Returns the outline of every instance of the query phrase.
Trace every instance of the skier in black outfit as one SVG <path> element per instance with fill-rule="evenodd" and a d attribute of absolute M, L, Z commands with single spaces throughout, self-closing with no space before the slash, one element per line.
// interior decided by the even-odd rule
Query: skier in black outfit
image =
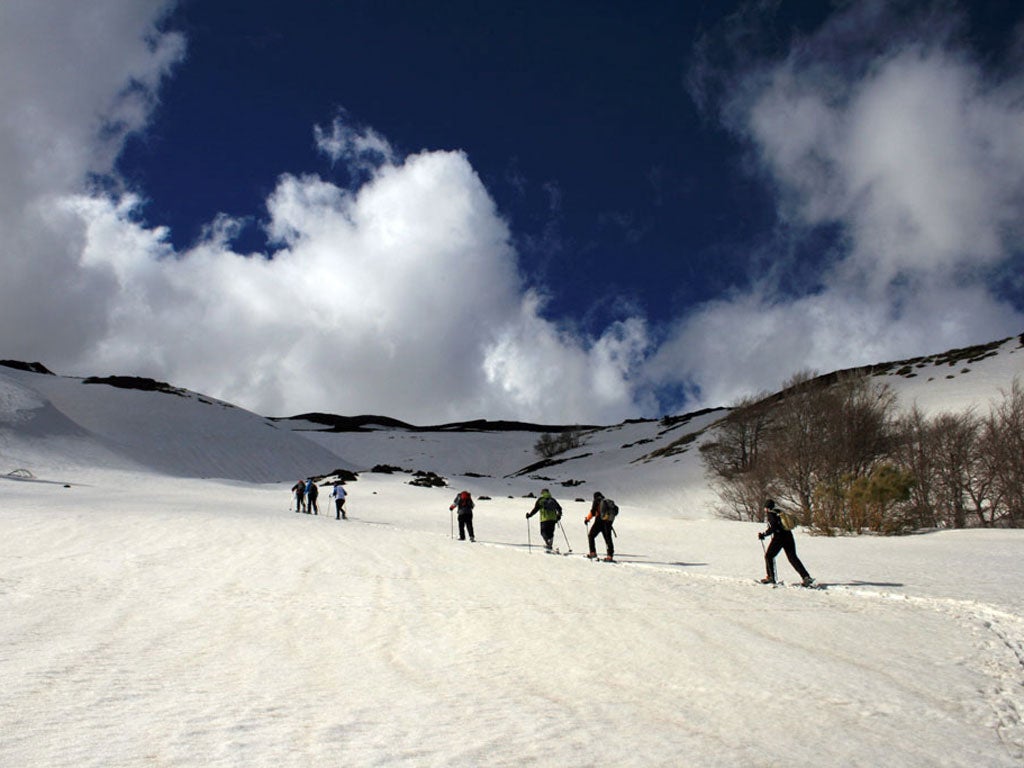
<path fill-rule="evenodd" d="M 470 541 L 475 542 L 473 523 L 473 510 L 475 505 L 469 492 L 464 490 L 458 494 L 453 502 L 450 506 L 450 510 L 458 509 L 457 515 L 459 528 L 459 540 L 465 540 L 468 531 Z"/>
<path fill-rule="evenodd" d="M 605 560 L 611 562 L 614 558 L 614 548 L 612 528 L 613 521 L 602 516 L 602 504 L 604 497 L 601 492 L 594 492 L 593 501 L 589 514 L 585 517 L 585 525 L 593 518 L 594 522 L 590 528 L 588 534 L 589 551 L 587 557 L 592 559 L 597 557 L 596 550 L 596 540 L 598 533 L 602 534 L 606 545 L 607 554 Z"/>
<path fill-rule="evenodd" d="M 307 508 L 306 512 L 318 515 L 318 506 L 317 502 L 318 496 L 318 487 L 311 477 L 307 482 L 305 492 L 306 490 Z"/>
<path fill-rule="evenodd" d="M 761 583 L 774 584 L 776 580 L 775 558 L 780 551 L 784 551 L 790 563 L 802 578 L 804 586 L 811 586 L 815 581 L 809 574 L 797 555 L 795 541 L 792 531 L 786 529 L 772 499 L 767 499 L 764 506 L 768 529 L 758 534 L 758 538 L 763 541 L 768 536 L 772 537 L 765 553 L 765 558 L 767 575 Z"/>
<path fill-rule="evenodd" d="M 305 512 L 305 492 L 306 484 L 304 480 L 300 480 L 290 489 L 294 492 L 296 506 L 295 511 L 296 513 Z"/>

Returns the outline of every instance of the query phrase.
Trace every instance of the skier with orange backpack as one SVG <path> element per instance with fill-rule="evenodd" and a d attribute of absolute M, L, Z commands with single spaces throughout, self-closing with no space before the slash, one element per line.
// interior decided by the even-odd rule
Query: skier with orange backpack
<path fill-rule="evenodd" d="M 599 533 L 603 535 L 606 546 L 607 554 L 604 560 L 608 562 L 614 562 L 613 524 L 618 511 L 617 505 L 611 500 L 605 498 L 601 492 L 595 492 L 591 509 L 585 519 L 585 525 L 593 519 L 595 523 L 589 528 L 588 535 L 589 551 L 586 557 L 593 559 L 597 557 L 596 550 L 596 538 Z"/>

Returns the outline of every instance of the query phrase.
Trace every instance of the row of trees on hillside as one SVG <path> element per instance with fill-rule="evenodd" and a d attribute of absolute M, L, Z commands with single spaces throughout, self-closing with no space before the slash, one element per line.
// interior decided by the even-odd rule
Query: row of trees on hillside
<path fill-rule="evenodd" d="M 549 459 L 563 452 L 580 447 L 582 443 L 583 430 L 575 427 L 556 434 L 550 433 L 543 433 L 534 445 L 535 452 L 544 458 Z"/>
<path fill-rule="evenodd" d="M 820 533 L 864 532 L 895 533 L 922 528 L 984 526 L 1024 527 L 1024 388 L 1018 380 L 984 416 L 971 411 L 927 417 L 917 408 L 900 414 L 892 390 L 866 376 L 840 376 L 834 380 L 816 379 L 805 373 L 796 375 L 778 395 L 743 401 L 719 424 L 713 437 L 700 448 L 705 469 L 722 502 L 721 514 L 734 519 L 761 520 L 763 499 L 771 496 L 795 511 L 803 524 Z"/>

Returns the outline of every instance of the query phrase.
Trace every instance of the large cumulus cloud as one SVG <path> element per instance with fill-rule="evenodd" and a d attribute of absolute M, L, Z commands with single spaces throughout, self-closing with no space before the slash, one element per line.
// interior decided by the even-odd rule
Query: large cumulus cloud
<path fill-rule="evenodd" d="M 379 133 L 351 125 L 345 116 L 310 130 L 328 161 L 346 164 L 357 182 L 349 190 L 322 176 L 282 174 L 266 203 L 266 228 L 273 251 L 249 254 L 235 253 L 231 242 L 242 224 L 222 215 L 210 223 L 199 243 L 179 252 L 170 243 L 166 229 L 143 219 L 143 197 L 124 188 L 112 165 L 127 135 L 144 128 L 158 97 L 159 83 L 184 56 L 184 40 L 159 28 L 163 4 L 111 1 L 96 4 L 64 3 L 66 14 L 33 15 L 25 4 L 3 6 L 4 93 L 10 116 L 4 125 L 0 153 L 12 160 L 0 194 L 3 273 L 3 356 L 39 359 L 67 373 L 121 372 L 160 377 L 273 415 L 318 410 L 346 413 L 379 412 L 420 423 L 484 417 L 558 422 L 611 421 L 638 414 L 630 379 L 647 343 L 643 322 L 612 327 L 603 338 L 589 339 L 559 328 L 542 317 L 543 297 L 522 282 L 506 223 L 463 152 L 425 151 L 401 158 Z"/>

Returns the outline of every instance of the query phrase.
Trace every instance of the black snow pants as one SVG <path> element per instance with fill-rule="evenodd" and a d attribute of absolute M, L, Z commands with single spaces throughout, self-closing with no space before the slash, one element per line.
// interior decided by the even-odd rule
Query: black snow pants
<path fill-rule="evenodd" d="M 809 575 L 796 553 L 795 540 L 792 531 L 782 530 L 774 534 L 767 548 L 765 556 L 767 575 L 772 580 L 776 579 L 775 559 L 780 551 L 784 551 L 791 565 L 802 578 L 807 578 Z"/>
<path fill-rule="evenodd" d="M 555 529 L 557 524 L 557 520 L 540 521 L 540 534 L 545 543 L 545 548 L 550 549 L 552 548 L 555 534 Z"/>
<path fill-rule="evenodd" d="M 596 540 L 598 533 L 602 534 L 606 544 L 607 554 L 610 557 L 614 556 L 614 549 L 612 527 L 611 522 L 603 520 L 596 516 L 588 534 L 589 550 L 590 553 L 596 553 Z"/>
<path fill-rule="evenodd" d="M 465 540 L 467 531 L 471 540 L 475 538 L 473 527 L 473 516 L 472 512 L 458 514 L 459 536 L 460 540 Z"/>

